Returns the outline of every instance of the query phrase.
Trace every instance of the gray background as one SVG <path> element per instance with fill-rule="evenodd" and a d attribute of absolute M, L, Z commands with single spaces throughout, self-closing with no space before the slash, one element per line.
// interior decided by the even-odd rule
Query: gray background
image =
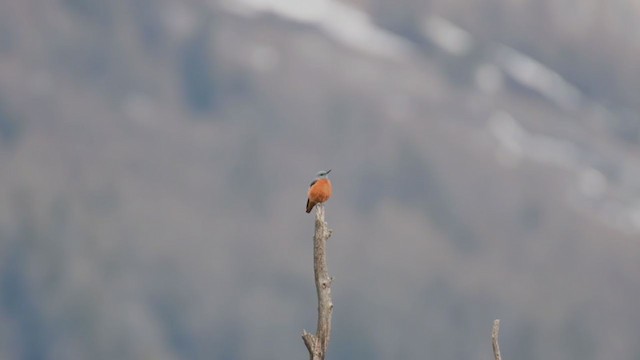
<path fill-rule="evenodd" d="M 329 359 L 491 359 L 490 332 L 493 319 L 502 318 L 501 342 L 504 359 L 640 359 L 640 310 L 640 144 L 640 1 L 550 0 L 411 1 L 173 0 L 0 0 L 0 359 L 300 359 L 308 356 L 299 335 L 315 328 L 316 304 L 311 268 L 313 217 L 304 213 L 307 185 L 317 171 L 331 167 L 334 195 L 327 205 L 327 219 L 335 234 L 329 241 L 329 269 L 334 278 L 335 317 Z"/>

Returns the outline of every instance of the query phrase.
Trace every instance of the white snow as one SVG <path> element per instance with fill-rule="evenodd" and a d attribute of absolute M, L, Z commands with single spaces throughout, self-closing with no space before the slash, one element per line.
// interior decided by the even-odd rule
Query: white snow
<path fill-rule="evenodd" d="M 567 189 L 568 199 L 572 205 L 589 212 L 609 226 L 630 234 L 640 234 L 640 188 L 637 184 L 637 180 L 640 175 L 640 166 L 635 165 L 635 160 L 620 158 L 613 159 L 601 158 L 599 162 L 613 164 L 628 162 L 620 171 L 617 178 L 611 178 L 595 167 L 591 158 L 580 151 L 574 142 L 557 137 L 532 132 L 528 130 L 506 111 L 497 111 L 489 119 L 487 129 L 496 141 L 498 161 L 507 166 L 517 166 L 526 160 L 553 166 L 565 171 L 572 186 Z"/>
<path fill-rule="evenodd" d="M 492 115 L 489 121 L 489 129 L 496 139 L 502 150 L 507 152 L 512 159 L 518 161 L 522 159 L 527 159 L 564 168 L 575 169 L 578 165 L 578 152 L 574 144 L 566 140 L 542 134 L 533 134 L 527 131 L 508 113 L 504 111 L 498 111 Z"/>
<path fill-rule="evenodd" d="M 579 107 L 582 96 L 580 91 L 556 72 L 545 66 L 538 61 L 512 48 L 503 45 L 499 45 L 495 54 L 496 62 L 506 74 L 522 85 L 536 91 L 559 106 L 566 110 L 573 110 Z"/>
<path fill-rule="evenodd" d="M 288 0 L 223 0 L 222 4 L 227 10 L 243 16 L 254 16 L 264 13 L 271 13 L 293 21 L 313 25 L 323 30 L 331 37 L 350 47 L 375 55 L 391 58 L 401 58 L 412 51 L 412 45 L 402 38 L 375 25 L 368 14 L 356 8 L 334 0 L 308 0 L 304 1 Z"/>
<path fill-rule="evenodd" d="M 469 33 L 448 20 L 439 16 L 432 15 L 426 18 L 423 22 L 421 27 L 423 34 L 439 47 L 452 55 L 459 56 L 468 54 L 473 45 L 473 41 L 472 37 Z"/>

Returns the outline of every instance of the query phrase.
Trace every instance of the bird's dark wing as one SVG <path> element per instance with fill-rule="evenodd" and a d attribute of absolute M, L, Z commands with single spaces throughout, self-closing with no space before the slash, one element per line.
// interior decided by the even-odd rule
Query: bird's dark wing
<path fill-rule="evenodd" d="M 315 179 L 310 183 L 309 187 L 313 186 L 317 181 L 317 179 Z"/>

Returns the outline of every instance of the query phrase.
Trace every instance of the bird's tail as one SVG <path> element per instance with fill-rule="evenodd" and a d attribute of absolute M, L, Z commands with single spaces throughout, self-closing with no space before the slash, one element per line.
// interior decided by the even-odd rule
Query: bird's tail
<path fill-rule="evenodd" d="M 308 198 L 306 206 L 306 213 L 310 213 L 313 208 L 316 204 L 315 202 L 311 202 Z"/>

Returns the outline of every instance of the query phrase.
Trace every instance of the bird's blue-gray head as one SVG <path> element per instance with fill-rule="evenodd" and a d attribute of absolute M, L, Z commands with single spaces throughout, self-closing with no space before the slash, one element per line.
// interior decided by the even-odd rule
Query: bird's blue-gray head
<path fill-rule="evenodd" d="M 326 177 L 331 171 L 331 169 L 327 170 L 326 170 L 318 172 L 317 175 L 318 178 Z"/>

